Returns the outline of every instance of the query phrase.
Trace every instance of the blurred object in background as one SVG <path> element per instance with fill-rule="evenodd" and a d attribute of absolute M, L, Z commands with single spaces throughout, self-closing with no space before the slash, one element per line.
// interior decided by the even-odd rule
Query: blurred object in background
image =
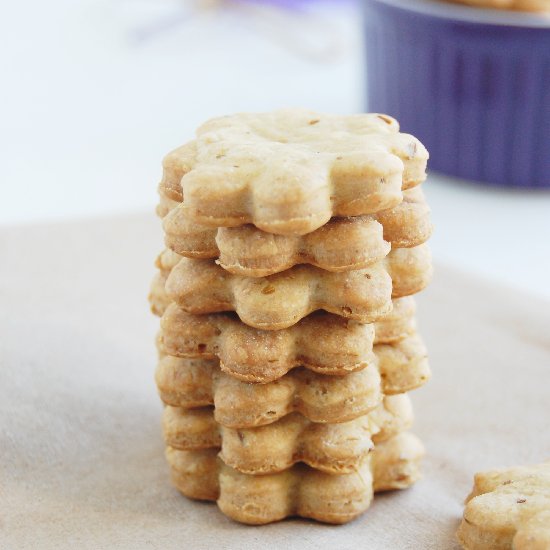
<path fill-rule="evenodd" d="M 0 159 L 0 225 L 62 221 L 152 211 L 157 201 L 156 186 L 161 174 L 160 160 L 165 152 L 190 138 L 196 126 L 210 117 L 241 111 L 267 111 L 282 107 L 305 107 L 322 112 L 351 113 L 365 110 L 362 8 L 367 0 L 233 0 L 202 2 L 195 0 L 23 0 L 7 3 L 0 19 L 0 31 L 5 47 L 0 50 Z M 550 256 L 548 249 L 550 194 L 520 194 L 477 186 L 432 172 L 425 187 L 436 228 L 432 243 L 434 260 L 550 297 Z M 410 11 L 427 0 L 401 0 L 409 17 L 399 18 L 399 27 L 373 9 L 369 0 L 367 54 L 373 59 L 371 82 L 383 104 L 371 108 L 384 111 L 404 97 L 407 112 L 396 113 L 405 132 L 421 133 L 410 124 L 427 112 L 431 122 L 443 112 L 435 109 L 435 91 L 429 86 L 426 98 L 419 94 L 433 60 L 418 57 L 415 48 L 432 44 L 430 26 L 422 25 L 423 14 Z M 511 122 L 502 120 L 493 142 L 508 144 L 507 166 L 525 152 L 519 146 L 523 122 L 518 118 Z M 446 51 L 453 52 L 465 26 L 455 22 L 436 57 L 443 77 L 456 69 L 440 65 Z M 527 117 L 526 128 L 535 120 L 542 126 L 549 100 L 546 94 L 543 106 L 536 106 Z M 440 166 L 443 143 L 430 143 L 430 169 Z M 460 149 L 454 142 L 451 161 L 472 157 L 471 145 Z M 484 10 L 449 4 L 437 4 L 448 9 L 484 16 Z M 396 66 L 409 76 L 401 89 L 387 84 L 395 78 Z M 451 124 L 440 128 L 442 142 L 457 136 Z M 467 95 L 461 116 L 475 124 L 469 100 Z M 530 76 L 534 61 L 530 53 L 520 70 Z M 476 53 L 484 37 L 471 37 L 471 50 Z M 548 155 L 550 148 L 536 143 L 536 156 Z M 448 79 L 443 90 L 450 90 L 455 81 Z"/>
<path fill-rule="evenodd" d="M 170 2 L 172 8 L 162 15 L 148 21 L 134 30 L 131 35 L 136 42 L 144 42 L 151 39 L 157 38 L 167 31 L 179 32 L 184 30 L 185 24 L 194 18 L 203 16 L 208 12 L 213 13 L 224 11 L 239 17 L 247 29 L 258 34 L 258 38 L 267 38 L 295 54 L 317 62 L 328 62 L 340 59 L 345 52 L 345 41 L 326 13 L 313 9 L 320 0 L 186 0 L 188 1 Z M 132 9 L 135 3 L 127 0 L 126 4 Z M 156 0 L 149 0 L 157 4 Z"/>
<path fill-rule="evenodd" d="M 542 12 L 546 11 L 550 11 L 550 0 L 445 0 L 447 1 L 469 5 L 476 7 L 524 11 Z"/>
<path fill-rule="evenodd" d="M 368 110 L 388 113 L 400 121 L 402 129 L 419 137 L 431 152 L 430 167 L 443 173 L 471 180 L 522 188 L 550 188 L 550 18 L 543 15 L 474 8 L 429 0 L 364 0 L 366 8 L 366 31 L 368 74 Z"/>
<path fill-rule="evenodd" d="M 0 122 L 0 192 L 0 224 L 69 219 L 152 209 L 156 201 L 155 185 L 160 178 L 160 160 L 164 152 L 191 137 L 198 123 L 212 117 L 239 111 L 266 111 L 283 106 L 306 106 L 314 110 L 347 113 L 362 109 L 361 71 L 358 60 L 361 38 L 357 5 L 350 1 L 245 1 L 231 0 L 204 3 L 193 0 L 70 0 L 23 0 L 7 4 L 0 19 L 0 30 L 5 46 L 0 52 Z"/>

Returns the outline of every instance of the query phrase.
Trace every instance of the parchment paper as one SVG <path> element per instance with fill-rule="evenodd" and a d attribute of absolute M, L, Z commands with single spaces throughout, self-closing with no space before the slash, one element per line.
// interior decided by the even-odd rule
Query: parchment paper
<path fill-rule="evenodd" d="M 501 465 L 535 462 L 550 458 L 550 304 L 533 296 L 525 296 L 437 265 L 433 285 L 419 297 L 420 328 L 430 350 L 433 378 L 424 388 L 412 393 L 416 414 L 415 432 L 424 440 L 428 450 L 423 480 L 410 490 L 378 496 L 368 513 L 349 525 L 337 527 L 296 519 L 262 527 L 245 527 L 223 517 L 215 505 L 188 501 L 171 486 L 164 458 L 160 426 L 161 409 L 153 378 L 155 363 L 154 335 L 159 322 L 149 313 L 146 298 L 155 255 L 161 248 L 160 223 L 151 215 L 68 224 L 0 230 L 0 548 L 11 549 L 109 548 L 256 549 L 260 548 L 309 549 L 431 549 L 458 548 L 454 536 L 475 471 Z"/>

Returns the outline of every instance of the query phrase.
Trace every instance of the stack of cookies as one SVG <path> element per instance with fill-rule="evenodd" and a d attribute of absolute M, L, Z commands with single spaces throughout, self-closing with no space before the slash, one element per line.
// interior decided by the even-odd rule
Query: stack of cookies
<path fill-rule="evenodd" d="M 375 491 L 406 488 L 417 480 L 424 447 L 408 430 L 412 422 L 412 408 L 407 392 L 425 383 L 430 375 L 426 350 L 416 330 L 413 295 L 428 284 L 432 271 L 430 254 L 425 243 L 432 231 L 428 207 L 418 186 L 425 178 L 428 152 L 416 138 L 399 132 L 397 121 L 384 115 L 329 116 L 298 109 L 264 114 L 241 114 L 211 120 L 198 129 L 195 140 L 166 155 L 157 212 L 163 219 L 166 249 L 159 255 L 150 297 L 153 312 L 161 316 L 156 381 L 164 407 L 163 424 L 167 456 L 175 486 L 189 498 L 214 500 L 226 515 L 243 523 L 263 524 L 295 515 L 332 523 L 348 522 L 367 509 Z"/>

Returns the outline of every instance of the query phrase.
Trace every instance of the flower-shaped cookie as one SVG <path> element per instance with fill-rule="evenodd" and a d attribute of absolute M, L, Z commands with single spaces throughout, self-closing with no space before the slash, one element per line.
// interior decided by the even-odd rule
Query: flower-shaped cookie
<path fill-rule="evenodd" d="M 373 324 L 363 324 L 323 312 L 315 312 L 291 327 L 277 331 L 260 330 L 241 323 L 236 315 L 228 314 L 192 315 L 183 311 L 175 304 L 171 304 L 161 318 L 162 342 L 165 352 L 172 356 L 189 357 L 219 358 L 223 370 L 242 380 L 252 382 L 267 382 L 277 379 L 294 367 L 303 366 L 320 373 L 331 374 L 342 374 L 361 369 L 374 361 L 373 348 L 375 329 Z"/>
<path fill-rule="evenodd" d="M 378 406 L 382 399 L 383 387 L 378 369 L 373 365 L 363 370 L 340 377 L 327 377 L 302 368 L 295 369 L 274 382 L 263 384 L 252 384 L 241 381 L 222 372 L 216 360 L 195 359 L 164 356 L 159 361 L 155 377 L 160 397 L 165 404 L 180 408 L 194 408 L 214 405 L 214 418 L 219 424 L 232 428 L 248 428 L 270 424 L 296 411 L 315 423 L 325 422 L 336 423 L 348 421 L 368 413 Z"/>
<path fill-rule="evenodd" d="M 340 474 L 356 471 L 375 444 L 383 441 L 410 427 L 412 423 L 412 408 L 407 394 L 386 397 L 370 414 L 342 423 L 316 423 L 297 413 L 290 414 L 275 422 L 261 427 L 235 429 L 220 425 L 215 420 L 212 408 L 186 409 L 167 406 L 164 410 L 163 427 L 165 442 L 170 447 L 183 450 L 195 450 L 211 448 L 220 449 L 220 457 L 224 463 L 240 472 L 250 474 L 264 474 L 282 471 L 299 462 L 303 462 L 316 469 L 329 473 Z"/>
<path fill-rule="evenodd" d="M 421 290 L 429 283 L 432 273 L 431 257 L 426 244 L 408 249 L 395 249 L 382 261 L 364 269 L 337 273 L 328 272 L 312 266 L 300 265 L 268 277 L 250 278 L 229 273 L 210 260 L 197 260 L 182 258 L 168 250 L 159 257 L 158 264 L 162 272 L 167 273 L 166 289 L 168 296 L 187 312 L 199 314 L 226 311 L 236 311 L 242 321 L 250 326 L 266 330 L 278 330 L 292 326 L 311 312 L 321 309 L 348 318 L 368 323 L 373 322 L 391 311 L 391 298 L 411 295 Z"/>
<path fill-rule="evenodd" d="M 548 550 L 550 546 L 550 461 L 534 466 L 525 466 L 489 471 L 476 474 L 474 480 L 474 487 L 467 500 L 462 523 L 458 531 L 457 536 L 463 546 L 469 550 L 510 549 L 519 550 Z"/>
<path fill-rule="evenodd" d="M 156 373 L 156 379 L 161 399 L 167 404 L 175 407 L 190 408 L 214 405 L 216 422 L 229 427 L 249 427 L 269 424 L 292 412 L 298 412 L 315 422 L 343 422 L 368 413 L 379 404 L 383 394 L 388 395 L 400 394 L 415 389 L 426 383 L 431 375 L 425 347 L 417 335 L 391 345 L 374 346 L 377 364 L 368 365 L 365 369 L 342 376 L 328 376 L 312 372 L 304 368 L 298 368 L 271 382 L 251 385 L 221 371 L 217 360 L 212 360 L 161 356 Z"/>
<path fill-rule="evenodd" d="M 333 216 L 358 216 L 392 208 L 401 202 L 403 191 L 424 181 L 428 154 L 423 145 L 414 137 L 400 132 L 396 120 L 384 115 L 370 114 L 346 116 L 326 115 L 303 110 L 283 110 L 261 114 L 239 114 L 210 120 L 198 129 L 194 141 L 173 151 L 163 160 L 164 174 L 160 185 L 161 193 L 176 201 L 185 200 L 183 207 L 193 222 L 214 227 L 229 227 L 251 223 L 267 232 L 288 235 L 302 235 L 313 231 L 323 225 Z"/>
<path fill-rule="evenodd" d="M 404 432 L 378 444 L 362 463 L 358 470 L 347 474 L 334 475 L 316 470 L 303 464 L 298 464 L 287 470 L 273 474 L 259 475 L 244 474 L 226 465 L 217 457 L 218 449 L 187 451 L 167 447 L 166 456 L 171 469 L 173 484 L 188 498 L 216 501 L 221 511 L 229 517 L 237 521 L 250 524 L 266 524 L 291 516 L 300 516 L 324 522 L 339 524 L 349 522 L 365 511 L 369 506 L 374 492 L 409 487 L 420 477 L 420 462 L 424 454 L 424 449 L 420 441 L 410 433 Z"/>
<path fill-rule="evenodd" d="M 179 202 L 163 219 L 166 246 L 178 254 L 192 258 L 214 258 L 225 269 L 233 273 L 251 277 L 259 277 L 274 274 L 301 263 L 308 263 L 329 271 L 344 271 L 364 268 L 385 257 L 391 248 L 412 247 L 423 243 L 431 236 L 430 210 L 419 187 L 404 192 L 404 200 L 396 207 L 374 215 L 349 218 L 333 218 L 314 232 L 301 236 L 276 235 L 262 231 L 251 225 L 228 228 L 212 228 L 196 224 L 187 218 L 183 207 Z"/>
<path fill-rule="evenodd" d="M 413 296 L 392 299 L 392 308 L 390 312 L 373 323 L 375 328 L 375 343 L 391 343 L 413 333 L 416 328 L 415 312 L 416 308 Z M 168 272 L 160 272 L 153 278 L 150 289 L 149 298 L 152 312 L 161 317 L 173 303 L 166 293 L 165 286 Z M 215 314 L 201 315 L 200 318 L 210 323 L 215 321 L 216 317 L 231 319 L 235 319 L 237 315 L 230 313 L 219 313 Z M 198 316 L 191 314 L 183 316 L 185 312 L 180 308 L 180 312 L 173 316 L 174 320 L 181 318 L 182 324 L 188 325 L 186 319 L 193 323 L 200 322 Z M 319 311 L 314 314 L 320 318 L 325 317 L 329 319 L 337 316 L 326 312 Z M 173 326 L 173 333 L 175 338 L 184 326 Z M 245 331 L 253 328 L 247 325 L 241 329 Z M 186 348 L 187 350 L 192 342 L 188 342 Z M 178 346 L 182 349 L 182 343 L 178 342 Z M 296 324 L 301 325 L 301 321 Z"/>
<path fill-rule="evenodd" d="M 221 369 L 231 375 L 244 381 L 264 383 L 276 380 L 294 368 L 302 366 L 319 373 L 330 375 L 341 375 L 362 369 L 375 360 L 373 353 L 373 342 L 377 342 L 374 350 L 385 376 L 393 380 L 402 375 L 410 378 L 411 366 L 408 372 L 402 373 L 402 364 L 410 365 L 413 360 L 419 363 L 425 360 L 425 349 L 420 339 L 413 332 L 407 333 L 399 339 L 384 338 L 383 324 L 375 337 L 377 324 L 363 324 L 323 312 L 317 312 L 303 319 L 291 327 L 277 331 L 266 331 L 248 327 L 229 314 L 189 315 L 172 303 L 162 317 L 160 341 L 163 353 L 179 357 L 219 358 Z M 385 333 L 390 336 L 393 331 L 389 330 Z"/>

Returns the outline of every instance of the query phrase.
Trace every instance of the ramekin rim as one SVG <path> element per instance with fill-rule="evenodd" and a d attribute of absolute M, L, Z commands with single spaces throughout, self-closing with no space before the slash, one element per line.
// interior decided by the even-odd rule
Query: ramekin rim
<path fill-rule="evenodd" d="M 507 26 L 512 27 L 550 29 L 550 15 L 534 14 L 530 12 L 523 12 L 494 9 L 479 8 L 466 5 L 455 4 L 438 0 L 363 0 L 367 2 L 376 2 L 419 14 L 483 25 Z"/>

